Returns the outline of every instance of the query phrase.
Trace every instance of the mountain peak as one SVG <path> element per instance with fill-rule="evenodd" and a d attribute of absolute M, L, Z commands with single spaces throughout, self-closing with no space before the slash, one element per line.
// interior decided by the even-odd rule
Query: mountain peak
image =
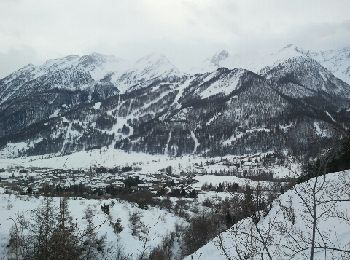
<path fill-rule="evenodd" d="M 228 51 L 226 50 L 222 50 L 214 54 L 212 58 L 210 60 L 211 63 L 219 67 L 220 67 L 220 65 L 223 61 L 228 60 L 226 59 L 230 56 Z"/>
<path fill-rule="evenodd" d="M 159 53 L 151 53 L 137 60 L 133 69 L 139 71 L 143 71 L 143 73 L 150 71 L 154 71 L 152 72 L 158 71 L 158 72 L 154 74 L 161 74 L 165 72 L 174 72 L 178 73 L 179 71 L 176 66 L 172 64 L 170 60 L 164 55 Z"/>
<path fill-rule="evenodd" d="M 136 64 L 155 63 L 169 63 L 171 64 L 170 60 L 163 54 L 154 52 L 152 52 L 147 55 L 142 57 L 136 61 Z"/>
<path fill-rule="evenodd" d="M 306 51 L 305 51 L 301 48 L 294 44 L 288 44 L 277 52 L 277 54 L 283 54 L 288 56 L 286 57 L 298 56 L 307 54 L 306 53 Z"/>

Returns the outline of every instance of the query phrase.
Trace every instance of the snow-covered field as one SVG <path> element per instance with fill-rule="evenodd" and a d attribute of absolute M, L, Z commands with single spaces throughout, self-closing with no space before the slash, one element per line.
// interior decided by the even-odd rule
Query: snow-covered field
<path fill-rule="evenodd" d="M 140 168 L 143 173 L 154 173 L 171 165 L 173 173 L 177 173 L 189 171 L 203 172 L 210 173 L 216 171 L 220 171 L 229 170 L 233 168 L 219 163 L 221 159 L 226 159 L 230 161 L 235 160 L 246 160 L 252 155 L 240 156 L 228 155 L 224 157 L 217 157 L 207 158 L 196 155 L 187 155 L 179 157 L 171 157 L 165 154 L 159 154 L 155 155 L 135 152 L 124 152 L 126 151 L 110 148 L 105 148 L 86 151 L 82 151 L 63 156 L 55 154 L 39 156 L 19 157 L 10 157 L 5 154 L 0 154 L 0 168 L 12 168 L 17 166 L 26 168 L 30 167 L 60 169 L 87 169 L 100 166 L 110 168 L 118 166 L 136 166 Z M 274 173 L 274 177 L 295 177 L 300 165 L 292 161 L 289 168 L 282 166 L 273 166 L 270 170 Z M 203 165 L 208 160 L 217 162 L 213 165 L 205 165 L 205 167 L 197 167 Z"/>
<path fill-rule="evenodd" d="M 106 167 L 125 166 L 129 166 L 136 165 L 142 167 L 143 171 L 148 172 L 153 172 L 159 169 L 164 168 L 170 165 L 173 166 L 174 170 L 179 169 L 185 170 L 188 167 L 193 165 L 197 161 L 201 161 L 199 157 L 191 156 L 178 157 L 174 158 L 164 155 L 153 155 L 144 153 L 130 152 L 114 149 L 105 149 L 100 150 L 82 151 L 63 156 L 56 155 L 34 156 L 29 157 L 9 158 L 4 156 L 0 157 L 0 168 L 4 168 L 17 166 L 28 167 L 50 168 L 73 169 L 87 169 L 90 167 L 102 166 Z"/>
<path fill-rule="evenodd" d="M 85 226 L 87 221 L 83 219 L 84 212 L 88 207 L 92 207 L 94 218 L 93 216 L 94 226 L 102 225 L 98 230 L 98 236 L 106 235 L 106 241 L 107 247 L 111 249 L 112 254 L 109 259 L 113 259 L 113 250 L 118 244 L 123 250 L 125 254 L 130 256 L 130 259 L 137 259 L 137 257 L 145 248 L 147 253 L 163 241 L 162 240 L 169 232 L 174 231 L 176 224 L 185 224 L 184 220 L 172 214 L 167 211 L 152 207 L 146 210 L 141 209 L 132 204 L 127 202 L 114 200 L 116 202 L 112 207 L 111 200 L 96 200 L 74 199 L 69 199 L 69 207 L 72 216 L 80 228 Z M 19 196 L 3 194 L 3 188 L 0 192 L 0 259 L 7 259 L 6 256 L 10 228 L 14 223 L 10 218 L 16 219 L 17 214 L 23 212 L 28 216 L 29 212 L 39 206 L 43 198 L 39 198 L 24 196 Z M 132 235 L 129 220 L 129 215 L 135 212 L 139 212 L 141 217 L 141 221 L 144 225 L 143 239 Z M 110 214 L 114 223 L 120 217 L 123 230 L 118 234 L 115 233 L 108 220 L 108 216 L 101 210 L 101 206 L 105 203 L 110 205 Z M 59 202 L 59 198 L 54 198 L 54 203 L 58 208 Z"/>
<path fill-rule="evenodd" d="M 192 186 L 196 187 L 201 187 L 205 184 L 207 185 L 212 184 L 213 186 L 217 186 L 221 183 L 225 183 L 230 184 L 236 183 L 241 186 L 249 185 L 250 186 L 254 187 L 259 184 L 265 187 L 269 185 L 269 182 L 259 182 L 250 180 L 246 178 L 239 178 L 235 176 L 225 176 L 205 175 L 198 175 L 193 178 L 198 181 Z"/>
<path fill-rule="evenodd" d="M 269 259 L 268 254 L 274 259 L 309 259 L 314 216 L 316 216 L 315 259 L 350 259 L 350 190 L 350 170 L 342 172 L 327 174 L 325 178 L 319 177 L 296 186 L 275 200 L 272 208 L 266 216 L 261 218 L 256 226 L 251 217 L 244 219 L 201 248 L 196 253 L 184 259 L 218 259 Z M 316 205 L 316 215 L 313 214 L 314 205 Z M 313 194 L 315 194 L 316 203 L 313 203 Z"/>

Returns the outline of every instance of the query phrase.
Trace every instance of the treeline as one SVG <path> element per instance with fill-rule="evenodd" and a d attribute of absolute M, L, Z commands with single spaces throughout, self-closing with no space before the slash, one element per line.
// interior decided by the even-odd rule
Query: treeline
<path fill-rule="evenodd" d="M 271 208 L 271 203 L 279 193 L 273 192 L 263 192 L 259 185 L 255 190 L 246 185 L 243 193 L 226 199 L 219 203 L 210 199 L 206 199 L 202 204 L 211 210 L 196 214 L 188 220 L 189 225 L 185 227 L 179 228 L 164 238 L 163 243 L 152 251 L 149 257 L 152 260 L 164 260 L 183 259 L 183 257 L 193 253 L 206 244 L 219 234 L 244 218 L 251 217 L 257 222 L 261 219 L 260 218 L 267 215 Z"/>
<path fill-rule="evenodd" d="M 347 136 L 341 140 L 340 148 L 334 147 L 330 152 L 323 156 L 313 161 L 310 161 L 304 164 L 303 169 L 303 174 L 298 178 L 297 182 L 300 183 L 304 182 L 314 177 L 320 176 L 324 175 L 328 173 L 337 172 L 350 169 L 350 131 Z"/>

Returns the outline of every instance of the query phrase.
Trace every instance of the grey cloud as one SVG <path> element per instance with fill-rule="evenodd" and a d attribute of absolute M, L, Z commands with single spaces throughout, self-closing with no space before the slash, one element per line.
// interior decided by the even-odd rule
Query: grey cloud
<path fill-rule="evenodd" d="M 0 0 L 0 76 L 29 62 L 33 63 L 47 59 L 70 54 L 82 54 L 94 51 L 133 59 L 153 51 L 165 53 L 180 67 L 189 67 L 220 49 L 226 48 L 232 53 L 245 53 L 252 55 L 258 52 L 269 52 L 291 42 L 307 48 L 330 49 L 349 45 L 349 37 L 350 23 L 349 18 L 350 0 L 293 0 L 172 0 L 25 0 Z"/>
<path fill-rule="evenodd" d="M 0 78 L 4 77 L 9 74 L 18 69 L 19 68 L 31 63 L 36 64 L 40 62 L 40 60 L 34 50 L 28 47 L 21 47 L 23 48 L 15 49 L 9 49 L 8 51 L 4 52 L 0 52 Z"/>

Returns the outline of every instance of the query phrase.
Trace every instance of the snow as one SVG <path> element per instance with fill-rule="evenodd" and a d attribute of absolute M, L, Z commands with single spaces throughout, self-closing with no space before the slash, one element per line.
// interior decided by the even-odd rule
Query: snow
<path fill-rule="evenodd" d="M 236 133 L 233 135 L 228 139 L 222 142 L 223 145 L 231 145 L 233 141 L 234 142 L 241 138 L 245 135 L 250 134 L 256 132 L 266 132 L 268 133 L 272 130 L 265 128 L 253 128 L 248 130 L 244 133 Z"/>
<path fill-rule="evenodd" d="M 292 44 L 288 44 L 288 45 L 277 51 L 272 53 L 266 54 L 260 54 L 248 57 L 240 56 L 236 58 L 236 67 L 240 67 L 245 68 L 259 74 L 261 70 L 266 67 L 275 66 L 289 59 L 304 57 L 306 57 L 306 51 Z"/>
<path fill-rule="evenodd" d="M 322 122 L 314 122 L 314 126 L 316 134 L 321 137 L 329 137 L 332 135 L 327 131 L 328 130 L 322 127 Z"/>
<path fill-rule="evenodd" d="M 209 122 L 206 122 L 207 127 L 209 125 L 217 119 L 218 119 L 218 116 L 219 118 L 222 114 L 220 111 L 219 113 L 215 115 L 211 118 L 207 121 Z"/>
<path fill-rule="evenodd" d="M 238 70 L 237 73 L 233 73 L 231 74 L 227 77 L 214 82 L 215 83 L 209 84 L 208 83 L 208 87 L 199 93 L 200 97 L 204 99 L 214 95 L 221 94 L 227 95 L 231 93 L 232 91 L 236 90 L 239 82 L 240 78 L 244 72 L 244 70 Z M 213 77 L 216 75 L 216 71 L 214 74 L 210 74 L 211 78 L 208 78 L 208 81 Z"/>
<path fill-rule="evenodd" d="M 238 156 L 228 155 L 224 157 L 213 157 L 209 159 L 217 163 L 211 165 L 205 165 L 205 163 L 208 159 L 195 154 L 178 157 L 170 157 L 167 153 L 155 155 L 135 152 L 128 152 L 112 148 L 105 148 L 86 151 L 81 151 L 62 156 L 58 154 L 51 154 L 36 156 L 10 158 L 6 156 L 0 158 L 0 168 L 4 169 L 18 167 L 31 168 L 35 167 L 40 168 L 63 169 L 88 169 L 91 167 L 103 166 L 107 168 L 130 166 L 134 166 L 139 168 L 139 172 L 149 176 L 171 165 L 173 174 L 179 174 L 182 172 L 189 172 L 193 171 L 205 174 L 210 173 L 237 170 L 236 165 L 228 166 L 219 162 L 223 159 L 230 161 L 247 161 L 248 156 L 264 156 L 264 154 Z M 275 177 L 283 178 L 284 177 L 293 177 L 298 171 L 298 164 L 292 161 L 285 166 L 274 167 L 267 169 L 273 172 Z M 229 181 L 242 183 L 246 179 L 229 176 L 223 177 L 219 176 L 204 175 L 198 177 L 199 187 L 206 182 L 211 181 L 217 183 L 224 181 Z M 168 139 L 170 143 L 171 137 L 169 132 Z M 176 147 L 171 146 L 170 149 L 176 149 Z M 199 167 L 199 165 L 204 165 L 203 167 Z"/>
<path fill-rule="evenodd" d="M 60 109 L 56 109 L 53 113 L 53 114 L 50 115 L 49 118 L 54 118 L 59 116 Z"/>
<path fill-rule="evenodd" d="M 132 70 L 136 71 L 141 75 L 145 76 L 146 75 L 150 78 L 159 77 L 157 76 L 166 75 L 176 75 L 180 74 L 180 71 L 169 61 L 167 57 L 162 54 L 154 53 L 152 53 L 148 55 L 143 57 L 136 61 L 135 65 L 133 66 Z"/>
<path fill-rule="evenodd" d="M 300 164 L 296 163 L 291 163 L 287 166 L 281 165 L 276 165 L 271 168 L 268 169 L 273 173 L 273 177 L 276 178 L 295 178 L 299 176 L 301 171 L 301 167 Z"/>
<path fill-rule="evenodd" d="M 94 104 L 93 108 L 97 110 L 101 108 L 101 102 L 98 102 Z"/>
<path fill-rule="evenodd" d="M 325 112 L 330 119 L 334 122 L 336 122 L 336 121 L 328 111 L 325 111 Z"/>
<path fill-rule="evenodd" d="M 311 216 L 308 212 L 305 203 L 312 203 L 312 195 L 311 191 L 316 179 L 314 178 L 307 182 L 297 185 L 292 189 L 286 192 L 273 202 L 273 206 L 267 216 L 261 218 L 257 225 L 254 224 L 251 218 L 244 219 L 205 245 L 192 255 L 184 259 L 194 259 L 209 260 L 213 259 L 222 260 L 227 259 L 224 252 L 232 259 L 238 259 L 237 250 L 242 254 L 251 254 L 249 259 L 268 259 L 266 251 L 258 239 L 253 239 L 254 243 L 250 243 L 250 234 L 259 237 L 257 227 L 265 240 L 269 241 L 267 247 L 273 259 L 308 259 L 310 244 L 309 244 L 312 228 L 312 221 Z M 323 247 L 324 243 L 329 247 L 343 248 L 348 249 L 350 240 L 350 223 L 340 216 L 350 213 L 350 197 L 348 192 L 348 188 L 350 184 L 350 170 L 342 172 L 327 174 L 324 179 L 320 176 L 317 180 L 317 191 L 316 195 L 317 201 L 322 202 L 337 199 L 345 199 L 343 202 L 319 204 L 317 208 L 317 213 L 319 217 L 317 226 L 319 231 L 316 234 L 316 245 Z M 341 253 L 327 249 L 327 259 L 346 259 L 341 257 Z M 324 248 L 316 249 L 315 259 L 324 259 Z M 301 248 L 306 248 L 307 250 L 295 253 Z M 335 214 L 340 214 L 338 218 Z"/>
<path fill-rule="evenodd" d="M 349 84 L 350 84 L 350 49 L 348 48 L 344 48 L 342 49 L 335 50 L 319 51 L 313 51 L 308 53 L 310 57 L 318 61 L 321 65 L 325 67 L 329 70 L 338 78 Z"/>
<path fill-rule="evenodd" d="M 222 142 L 223 145 L 230 145 L 237 140 L 243 137 L 245 135 L 242 133 L 238 133 L 240 134 L 235 134 L 233 135 L 228 139 Z"/>
<path fill-rule="evenodd" d="M 6 146 L 0 150 L 0 161 L 2 157 L 3 158 L 19 157 L 17 156 L 19 156 L 21 152 L 28 150 L 30 148 L 34 147 L 35 144 L 40 142 L 44 139 L 40 138 L 38 138 L 36 139 L 28 142 L 10 143 L 10 142 L 6 144 Z M 0 165 L 1 167 L 1 163 Z"/>
<path fill-rule="evenodd" d="M 192 79 L 190 76 L 185 82 L 179 85 L 176 89 L 177 91 L 178 89 L 178 92 L 174 100 L 175 105 L 176 103 L 176 108 L 181 108 L 181 103 L 179 103 L 180 98 L 183 96 L 183 93 L 185 89 L 189 86 L 192 81 Z"/>
<path fill-rule="evenodd" d="M 113 56 L 108 56 L 95 53 L 91 54 L 91 56 L 95 58 L 99 61 L 99 66 L 95 66 L 90 72 L 91 77 L 95 80 L 98 81 L 106 77 L 106 75 L 113 73 L 122 73 L 129 64 L 129 62 L 119 58 L 117 58 Z"/>
<path fill-rule="evenodd" d="M 194 143 L 194 148 L 192 153 L 195 154 L 197 150 L 197 149 L 200 144 L 198 140 L 195 135 L 194 131 L 191 131 L 191 138 L 193 139 Z"/>
<path fill-rule="evenodd" d="M 194 187 L 202 187 L 204 184 L 209 185 L 207 184 L 212 184 L 213 186 L 217 186 L 221 183 L 223 183 L 223 182 L 232 184 L 235 183 L 239 184 L 241 186 L 249 185 L 253 187 L 254 187 L 259 184 L 258 183 L 258 182 L 245 178 L 241 178 L 234 176 L 226 176 L 206 175 L 197 175 L 193 178 L 197 181 L 193 186 Z M 269 183 L 265 182 L 260 182 L 260 185 L 269 185 Z"/>
<path fill-rule="evenodd" d="M 338 78 L 349 84 L 350 84 L 350 49 L 348 48 L 320 51 L 312 51 L 301 48 L 293 44 L 289 44 L 277 51 L 269 54 L 243 55 L 242 54 L 236 55 L 231 55 L 226 51 L 219 51 L 209 58 L 208 58 L 195 67 L 188 71 L 190 74 L 197 73 L 214 72 L 218 67 L 223 67 L 231 69 L 236 68 L 245 68 L 254 72 L 259 73 L 264 68 L 268 66 L 274 66 L 289 59 L 304 57 L 314 59 L 331 72 Z M 224 53 L 227 52 L 227 55 L 220 55 L 220 53 Z"/>
<path fill-rule="evenodd" d="M 130 203 L 122 201 L 114 200 L 114 206 L 110 206 L 110 215 L 113 222 L 120 218 L 123 229 L 120 234 L 115 234 L 107 216 L 100 208 L 101 205 L 106 204 L 111 205 L 112 200 L 95 200 L 77 199 L 71 198 L 69 201 L 69 209 L 73 218 L 77 223 L 79 228 L 83 228 L 87 224 L 83 218 L 84 212 L 89 206 L 93 211 L 93 216 L 94 226 L 101 226 L 98 230 L 98 236 L 106 235 L 106 241 L 107 247 L 113 247 L 120 242 L 126 254 L 130 254 L 130 259 L 136 259 L 145 246 L 147 253 L 161 243 L 162 239 L 170 232 L 175 230 L 175 224 L 185 224 L 184 220 L 164 210 L 152 207 L 146 210 L 141 209 Z M 10 218 L 16 219 L 17 214 L 22 212 L 26 213 L 40 205 L 43 197 L 35 198 L 35 197 L 0 194 L 0 259 L 6 259 L 6 253 L 8 242 L 10 229 L 13 225 L 13 221 Z M 129 221 L 129 216 L 134 212 L 139 212 L 141 215 L 141 220 L 144 224 L 147 231 L 144 235 L 148 238 L 147 242 L 143 239 L 136 236 L 132 236 Z M 54 205 L 59 206 L 59 198 L 54 198 Z"/>
<path fill-rule="evenodd" d="M 169 148 L 169 143 L 171 139 L 172 133 L 170 130 L 168 137 L 167 143 L 164 151 L 165 154 L 168 154 Z"/>
<path fill-rule="evenodd" d="M 198 73 L 202 73 L 211 72 L 217 70 L 217 68 L 222 67 L 231 67 L 232 58 L 227 50 L 221 50 L 217 52 L 211 57 L 206 59 L 199 65 L 190 69 L 190 73 L 193 74 Z"/>
<path fill-rule="evenodd" d="M 55 168 L 60 169 L 64 168 L 77 169 L 88 169 L 95 166 L 103 166 L 109 168 L 117 166 L 125 166 L 136 165 L 142 168 L 143 173 L 153 173 L 170 166 L 172 166 L 175 173 L 179 173 L 181 170 L 192 169 L 195 162 L 201 162 L 201 157 L 189 156 L 177 157 L 173 158 L 166 155 L 153 155 L 144 153 L 132 152 L 128 152 L 111 148 L 100 149 L 98 149 L 87 151 L 76 152 L 72 154 L 63 156 L 55 155 L 36 156 L 13 158 L 0 157 L 0 167 L 3 168 L 16 166 L 47 168 Z"/>
<path fill-rule="evenodd" d="M 132 87 L 135 89 L 139 87 L 138 84 L 143 84 L 157 78 L 161 79 L 175 77 L 180 77 L 184 74 L 180 70 L 169 61 L 167 57 L 161 54 L 152 53 L 139 59 L 135 62 L 130 64 L 130 66 L 122 73 L 114 73 L 112 76 L 112 82 L 118 86 L 120 93 L 124 93 Z"/>

